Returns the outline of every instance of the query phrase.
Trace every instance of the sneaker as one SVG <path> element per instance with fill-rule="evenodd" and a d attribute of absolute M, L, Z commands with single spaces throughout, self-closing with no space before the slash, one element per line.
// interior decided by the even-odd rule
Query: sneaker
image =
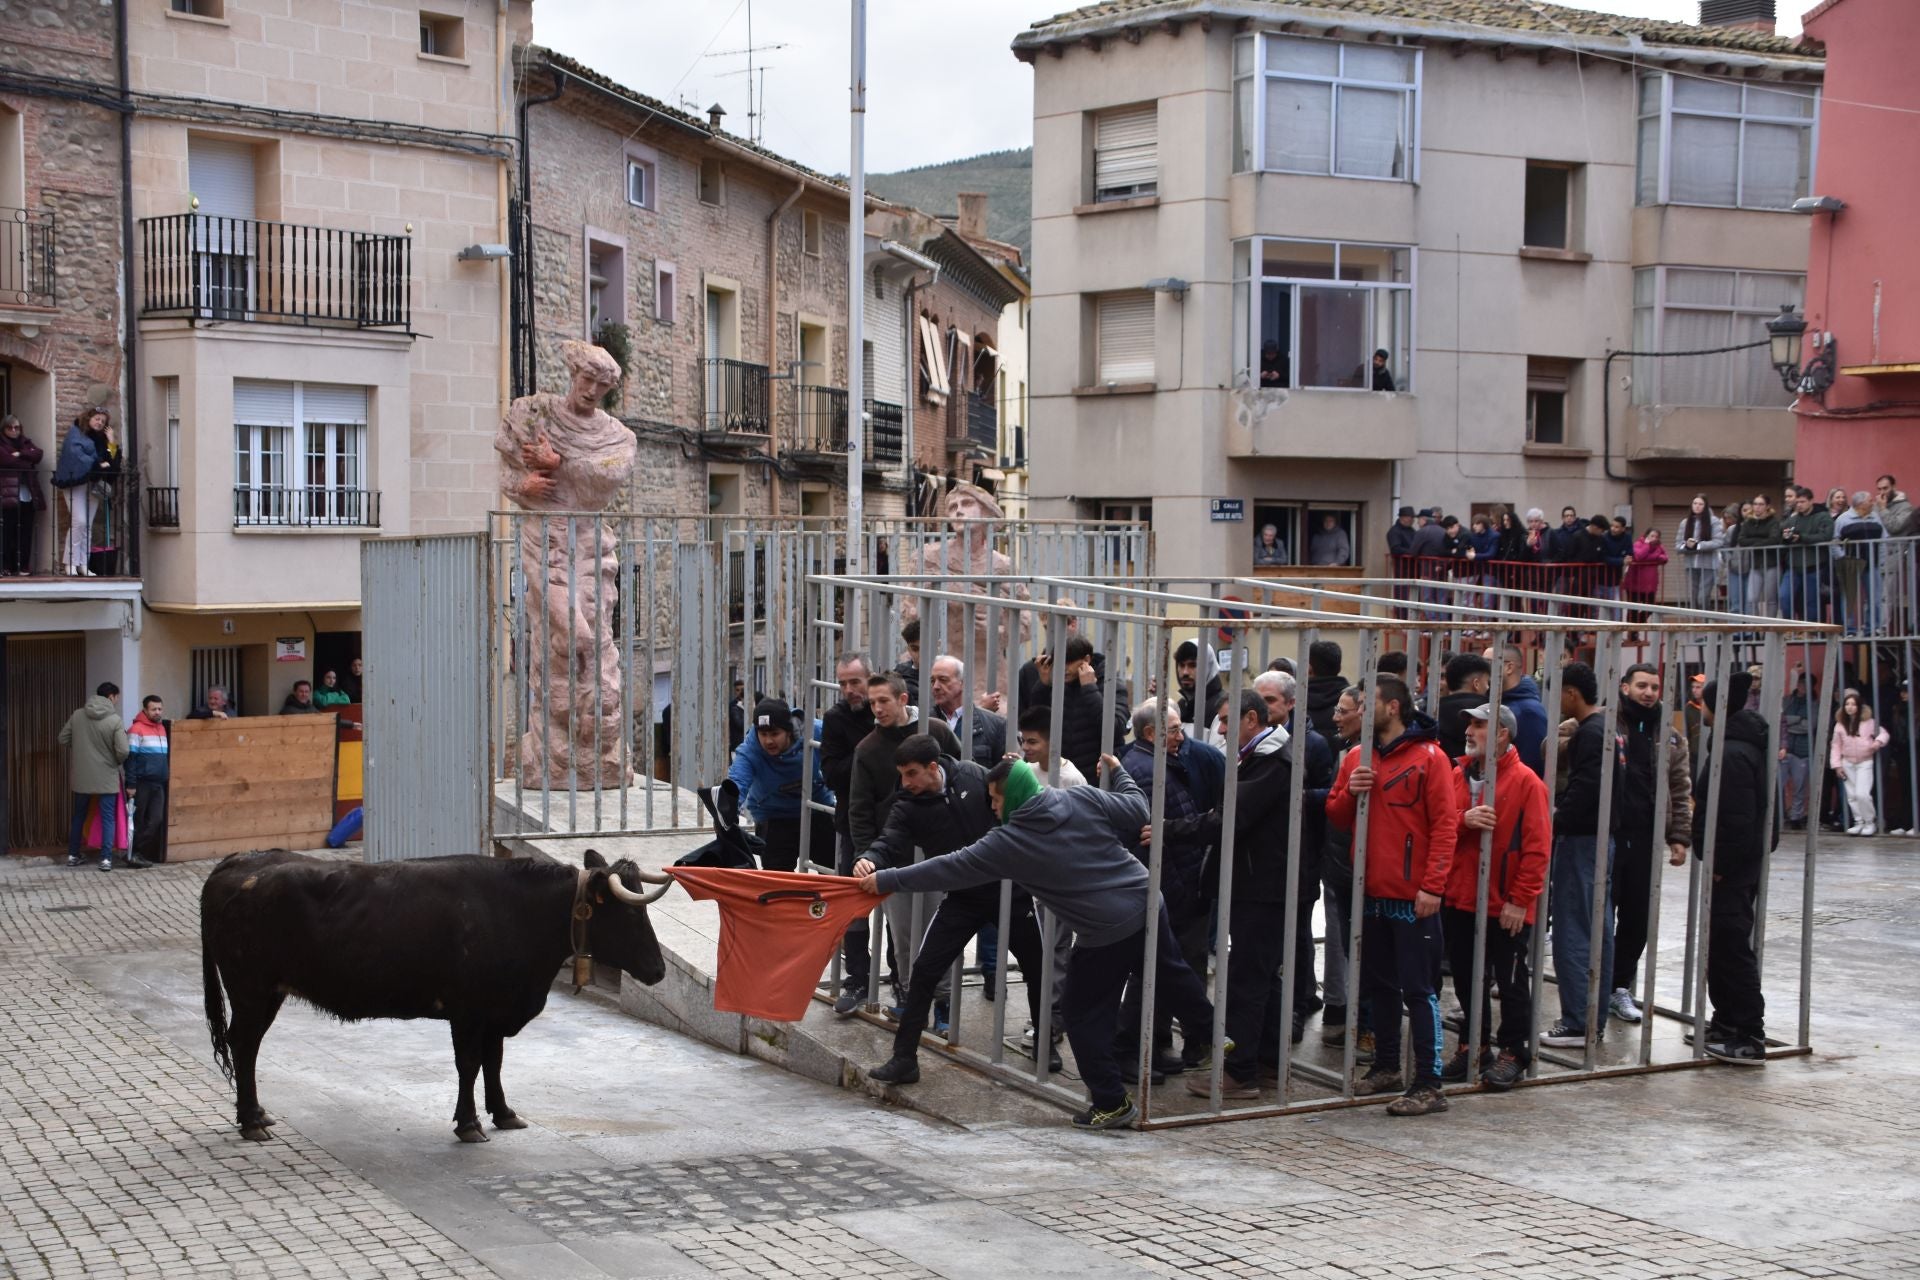
<path fill-rule="evenodd" d="M 1242 1082 L 1223 1070 L 1221 1078 L 1221 1098 L 1226 1099 L 1258 1099 L 1260 1092 L 1257 1082 Z M 1187 1093 L 1200 1097 L 1210 1097 L 1210 1074 L 1189 1073 L 1184 1080 Z"/>
<path fill-rule="evenodd" d="M 1437 1089 L 1430 1086 L 1417 1086 L 1401 1097 L 1388 1104 L 1385 1110 L 1389 1116 L 1402 1117 L 1418 1116 L 1448 1111 L 1449 1107 L 1448 1099 Z"/>
<path fill-rule="evenodd" d="M 1400 1072 L 1374 1068 L 1357 1079 L 1354 1084 L 1354 1092 L 1356 1096 L 1372 1096 L 1385 1093 L 1396 1093 L 1404 1091 L 1406 1087 L 1405 1082 Z"/>
<path fill-rule="evenodd" d="M 1190 1046 L 1182 1054 L 1188 1072 L 1210 1073 L 1214 1055 L 1209 1047 L 1203 1046 L 1196 1047 Z M 1235 1042 L 1227 1038 L 1221 1048 L 1222 1060 L 1234 1050 Z"/>
<path fill-rule="evenodd" d="M 99 863 L 99 869 L 103 872 L 111 872 L 113 869 L 113 861 L 111 857 L 103 857 Z"/>
<path fill-rule="evenodd" d="M 83 865 L 82 858 L 77 854 L 71 854 L 66 859 L 65 865 L 69 868 L 77 868 Z"/>
<path fill-rule="evenodd" d="M 1624 1022 L 1638 1025 L 1643 1019 L 1643 1013 L 1627 988 L 1617 988 L 1612 992 L 1609 1002 L 1610 1015 Z"/>
<path fill-rule="evenodd" d="M 1056 1074 L 1062 1072 L 1064 1067 L 1062 1058 L 1058 1050 L 1050 1047 L 1049 1054 L 1048 1072 Z"/>
<path fill-rule="evenodd" d="M 1862 834 L 1862 828 L 1860 824 L 1856 823 L 1845 828 L 1845 834 L 1852 836 L 1857 836 Z"/>
<path fill-rule="evenodd" d="M 844 1018 L 850 1016 L 856 1012 L 864 1002 L 864 992 L 847 988 L 836 1001 L 833 1006 L 833 1011 L 836 1016 Z"/>
<path fill-rule="evenodd" d="M 1346 1006 L 1330 1004 L 1323 1006 L 1321 1039 L 1323 1044 L 1340 1044 L 1344 1036 L 1347 1011 Z"/>
<path fill-rule="evenodd" d="M 883 1011 L 883 1015 L 887 1020 L 897 1023 L 903 1019 L 904 1013 L 904 1003 L 886 1006 Z"/>
<path fill-rule="evenodd" d="M 1526 1066 L 1514 1055 L 1503 1050 L 1491 1066 L 1484 1071 L 1481 1078 L 1486 1089 L 1503 1092 L 1510 1090 L 1525 1077 Z"/>
<path fill-rule="evenodd" d="M 1103 1110 L 1091 1104 L 1087 1110 L 1072 1116 L 1072 1124 L 1077 1128 L 1092 1130 L 1108 1130 L 1126 1127 L 1132 1123 L 1139 1113 L 1132 1098 L 1128 1096 L 1116 1107 Z"/>
<path fill-rule="evenodd" d="M 1871 837 L 1877 835 L 1877 827 L 1874 823 L 1863 824 L 1859 832 L 1860 836 Z"/>
<path fill-rule="evenodd" d="M 1154 1050 L 1151 1062 L 1152 1072 L 1161 1076 L 1179 1075 L 1185 1072 L 1187 1068 L 1184 1058 L 1169 1048 L 1160 1048 Z"/>
<path fill-rule="evenodd" d="M 123 860 L 123 865 L 132 869 L 151 869 L 159 864 L 135 854 L 129 854 Z"/>
<path fill-rule="evenodd" d="M 1765 1045 L 1758 1039 L 1741 1036 L 1723 1036 L 1707 1040 L 1704 1051 L 1706 1055 L 1718 1061 L 1740 1066 L 1761 1067 L 1766 1063 Z"/>
<path fill-rule="evenodd" d="M 937 1036 L 944 1036 L 948 1033 L 950 1026 L 950 1007 L 946 1001 L 936 1001 L 933 1008 L 930 1030 Z"/>
<path fill-rule="evenodd" d="M 917 1064 L 917 1058 L 896 1056 L 869 1071 L 866 1077 L 883 1083 L 900 1085 L 917 1083 L 920 1079 L 920 1071 Z"/>
<path fill-rule="evenodd" d="M 1542 1044 L 1559 1047 L 1584 1047 L 1586 1040 L 1586 1031 L 1564 1019 L 1556 1021 L 1540 1041 Z"/>

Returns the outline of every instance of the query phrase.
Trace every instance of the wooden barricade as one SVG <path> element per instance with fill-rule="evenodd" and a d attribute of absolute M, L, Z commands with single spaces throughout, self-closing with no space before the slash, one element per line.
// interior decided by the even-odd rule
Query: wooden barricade
<path fill-rule="evenodd" d="M 172 725 L 169 842 L 169 860 L 187 860 L 269 848 L 307 849 L 320 848 L 332 826 L 336 770 L 336 714 L 332 713 L 178 721 Z"/>

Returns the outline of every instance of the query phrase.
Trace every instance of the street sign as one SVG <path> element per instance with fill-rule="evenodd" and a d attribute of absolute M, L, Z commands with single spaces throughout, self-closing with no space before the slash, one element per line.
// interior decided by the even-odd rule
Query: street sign
<path fill-rule="evenodd" d="M 1243 522 L 1245 518 L 1245 500 L 1234 498 L 1216 498 L 1210 500 L 1210 519 L 1214 522 Z"/>

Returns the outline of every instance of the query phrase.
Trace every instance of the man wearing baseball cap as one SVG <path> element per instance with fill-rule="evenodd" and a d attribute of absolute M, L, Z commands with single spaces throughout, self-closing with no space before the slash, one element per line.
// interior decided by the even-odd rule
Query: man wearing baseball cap
<path fill-rule="evenodd" d="M 809 810 L 803 802 L 802 771 L 804 755 L 791 708 L 781 699 L 764 698 L 755 706 L 748 733 L 735 752 L 727 776 L 739 787 L 741 803 L 754 817 L 757 833 L 764 842 L 763 869 L 793 871 L 798 863 L 802 819 L 813 822 L 810 859 L 831 866 L 836 853 L 831 809 L 836 799 L 824 782 L 819 753 L 815 753 L 808 795 L 829 809 L 825 812 Z"/>
<path fill-rule="evenodd" d="M 1461 813 L 1457 844 L 1440 915 L 1455 991 L 1463 1010 L 1470 1010 L 1482 833 L 1493 833 L 1487 867 L 1485 966 L 1480 980 L 1482 1079 L 1490 1090 L 1505 1091 L 1523 1079 L 1529 1062 L 1528 1042 L 1533 1013 L 1529 960 L 1536 903 L 1546 880 L 1551 838 L 1551 808 L 1545 782 L 1523 763 L 1513 742 L 1518 722 L 1513 710 L 1503 704 L 1498 710 L 1492 773 L 1486 774 L 1486 729 L 1495 713 L 1489 703 L 1467 711 L 1467 749 L 1454 770 L 1455 797 Z M 1440 1073 L 1443 1081 L 1460 1082 L 1468 1078 L 1468 1031 L 1464 1028 L 1457 1051 Z M 1492 1018 L 1491 991 L 1498 985 L 1501 1014 L 1496 1035 Z M 1489 1043 L 1497 1043 L 1500 1053 L 1490 1061 Z"/>

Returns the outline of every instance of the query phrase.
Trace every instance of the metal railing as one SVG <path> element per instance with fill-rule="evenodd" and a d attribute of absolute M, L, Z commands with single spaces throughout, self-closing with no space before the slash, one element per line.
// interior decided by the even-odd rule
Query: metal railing
<path fill-rule="evenodd" d="M 145 513 L 148 528 L 179 529 L 179 488 L 175 486 L 149 486 L 146 490 Z"/>
<path fill-rule="evenodd" d="M 410 329 L 411 237 L 190 213 L 141 219 L 141 317 Z"/>
<path fill-rule="evenodd" d="M 765 366 L 728 358 L 714 358 L 702 360 L 704 388 L 702 429 L 710 433 L 769 434 L 768 371 Z"/>
<path fill-rule="evenodd" d="M 889 470 L 900 466 L 904 458 L 905 439 L 903 406 L 895 403 L 874 400 L 867 402 L 868 421 L 866 429 L 864 454 L 866 466 L 872 470 Z"/>
<path fill-rule="evenodd" d="M 966 397 L 965 425 L 966 434 L 962 443 L 983 449 L 990 455 L 998 457 L 998 406 L 989 395 L 976 394 Z"/>
<path fill-rule="evenodd" d="M 380 491 L 318 487 L 272 487 L 234 486 L 233 522 L 235 527 L 319 527 L 378 528 L 380 523 Z"/>
<path fill-rule="evenodd" d="M 790 447 L 796 453 L 844 456 L 848 442 L 848 393 L 843 389 L 823 386 L 799 385 L 794 388 L 794 424 Z"/>
<path fill-rule="evenodd" d="M 55 306 L 55 217 L 53 212 L 0 207 L 0 304 L 46 307 Z"/>

